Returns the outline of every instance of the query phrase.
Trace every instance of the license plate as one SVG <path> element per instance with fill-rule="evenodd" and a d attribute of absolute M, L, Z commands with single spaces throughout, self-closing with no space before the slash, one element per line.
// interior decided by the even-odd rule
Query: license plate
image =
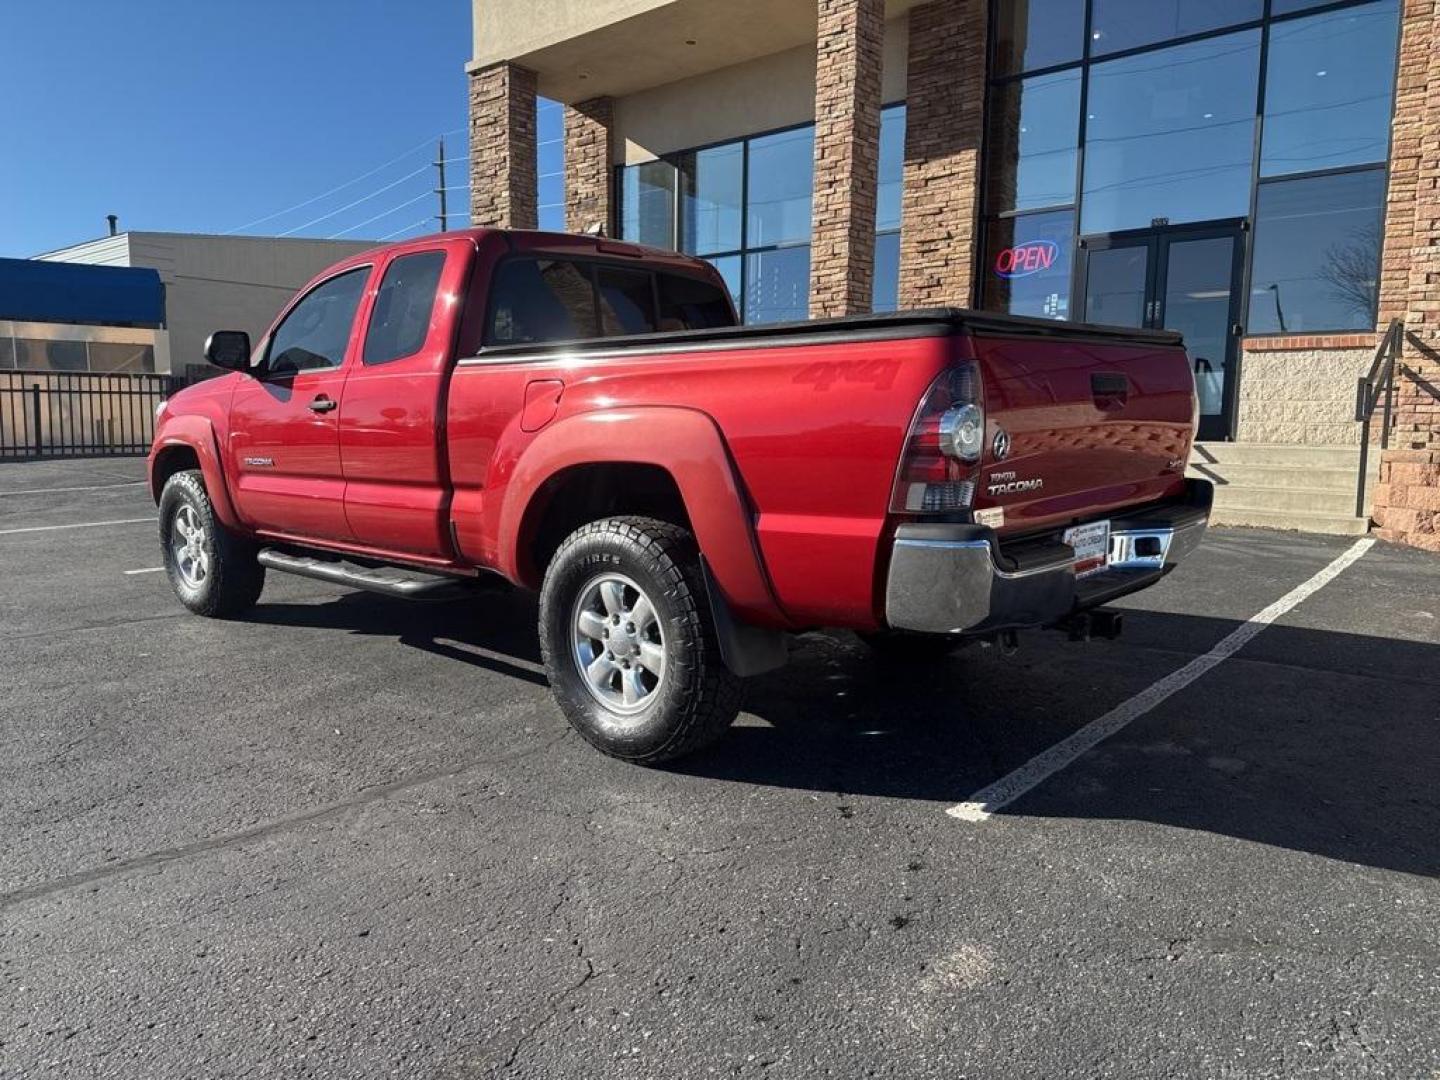
<path fill-rule="evenodd" d="M 1061 540 L 1075 550 L 1075 557 L 1073 565 L 1076 577 L 1081 578 L 1105 569 L 1108 562 L 1110 534 L 1110 522 L 1106 520 L 1081 525 L 1065 530 Z"/>

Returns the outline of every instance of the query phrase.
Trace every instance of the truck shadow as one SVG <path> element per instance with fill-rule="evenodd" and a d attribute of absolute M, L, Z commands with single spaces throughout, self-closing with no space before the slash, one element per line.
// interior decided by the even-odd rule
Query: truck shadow
<path fill-rule="evenodd" d="M 1224 835 L 1365 865 L 1435 876 L 1440 866 L 1440 647 L 1419 642 L 1281 626 L 1270 628 L 1236 657 L 1159 706 L 1001 812 L 1010 817 L 1136 820 Z M 1018 657 L 1005 660 L 993 650 L 965 649 L 929 668 L 881 669 L 861 645 L 839 635 L 807 635 L 789 668 L 751 683 L 746 710 L 766 723 L 737 725 L 712 751 L 677 764 L 676 771 L 712 779 L 859 795 L 958 803 L 1201 653 L 1240 624 L 1226 620 L 1132 610 L 1123 642 L 1072 644 L 1052 634 L 1031 634 Z M 1187 652 L 1146 648 L 1151 642 L 1183 643 Z"/>
<path fill-rule="evenodd" d="M 1440 647 L 1421 642 L 1274 625 L 1242 651 L 1001 812 L 1006 817 L 1135 820 L 1210 832 L 1369 866 L 1434 876 L 1440 868 Z M 668 767 L 672 776 L 830 793 L 927 801 L 943 807 L 964 799 L 1205 651 L 1240 624 L 1232 620 L 1132 610 L 1121 642 L 1070 643 L 1057 634 L 1029 633 L 1015 658 L 973 645 L 938 663 L 884 667 L 849 633 L 813 633 L 797 638 L 789 667 L 748 682 L 744 717 L 714 748 Z M 330 628 L 389 637 L 430 654 L 542 686 L 533 596 L 498 590 L 483 601 L 419 604 L 351 593 L 322 604 L 261 604 L 250 619 L 267 624 Z"/>
<path fill-rule="evenodd" d="M 345 630 L 358 635 L 394 637 L 403 645 L 447 659 L 546 687 L 535 629 L 538 618 L 534 596 L 505 587 L 480 591 L 473 600 L 430 602 L 390 599 L 361 592 L 347 593 L 322 604 L 270 603 L 264 601 L 245 617 L 247 621 L 269 625 Z"/>

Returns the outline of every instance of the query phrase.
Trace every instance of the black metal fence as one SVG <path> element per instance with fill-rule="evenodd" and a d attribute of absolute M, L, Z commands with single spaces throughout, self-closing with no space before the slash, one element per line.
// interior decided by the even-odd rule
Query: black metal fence
<path fill-rule="evenodd" d="M 154 418 L 158 403 L 184 383 L 168 375 L 25 371 L 0 371 L 0 460 L 145 454 L 149 449 L 154 431 Z"/>

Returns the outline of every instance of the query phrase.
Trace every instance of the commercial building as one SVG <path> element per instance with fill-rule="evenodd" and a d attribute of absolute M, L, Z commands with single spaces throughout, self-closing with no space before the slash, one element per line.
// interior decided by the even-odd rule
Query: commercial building
<path fill-rule="evenodd" d="M 1440 370 L 1428 351 L 1440 341 L 1440 15 L 1433 0 L 787 0 L 476 0 L 470 85 L 472 223 L 523 227 L 537 224 L 536 95 L 563 103 L 564 225 L 677 248 L 710 259 L 724 274 L 749 322 L 950 303 L 1051 318 L 1179 328 L 1186 335 L 1201 397 L 1203 438 L 1237 466 L 1226 498 L 1242 506 L 1246 484 L 1258 483 L 1253 520 L 1266 524 L 1266 506 L 1289 501 L 1300 523 L 1324 524 L 1306 499 L 1343 506 L 1355 483 L 1319 484 L 1359 441 L 1355 389 L 1391 319 L 1403 318 L 1407 332 L 1392 443 L 1372 492 L 1380 534 L 1440 549 Z M 1261 447 L 1248 460 L 1234 447 Z"/>
<path fill-rule="evenodd" d="M 0 259 L 0 460 L 54 456 L 145 452 L 150 442 L 154 407 L 176 384 L 220 373 L 202 360 L 205 340 L 215 328 L 242 329 L 258 339 L 289 297 L 324 267 L 372 243 L 361 242 L 128 231 L 24 260 Z"/>
<path fill-rule="evenodd" d="M 151 373 L 169 370 L 169 336 L 165 326 L 165 292 L 159 276 L 154 270 L 49 265 L 21 259 L 0 259 L 0 370 L 125 373 Z"/>
<path fill-rule="evenodd" d="M 254 340 L 264 333 L 285 302 L 315 274 L 350 254 L 373 246 L 375 242 L 129 231 L 112 235 L 36 256 L 40 262 L 73 263 L 108 267 L 143 268 L 157 275 L 163 290 L 162 308 L 168 333 L 168 357 L 149 369 L 192 378 L 214 372 L 203 363 L 204 342 L 215 328 L 246 330 Z"/>

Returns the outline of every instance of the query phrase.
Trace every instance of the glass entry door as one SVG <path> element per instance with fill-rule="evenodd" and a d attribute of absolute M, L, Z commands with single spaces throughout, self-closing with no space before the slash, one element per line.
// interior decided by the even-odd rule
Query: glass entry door
<path fill-rule="evenodd" d="M 1146 328 L 1169 328 L 1182 332 L 1200 399 L 1200 438 L 1229 439 L 1233 430 L 1236 361 L 1239 335 L 1239 301 L 1242 292 L 1243 236 L 1239 221 L 1206 226 L 1162 227 L 1141 232 L 1082 238 L 1077 295 L 1082 296 L 1081 317 L 1087 322 Z"/>

